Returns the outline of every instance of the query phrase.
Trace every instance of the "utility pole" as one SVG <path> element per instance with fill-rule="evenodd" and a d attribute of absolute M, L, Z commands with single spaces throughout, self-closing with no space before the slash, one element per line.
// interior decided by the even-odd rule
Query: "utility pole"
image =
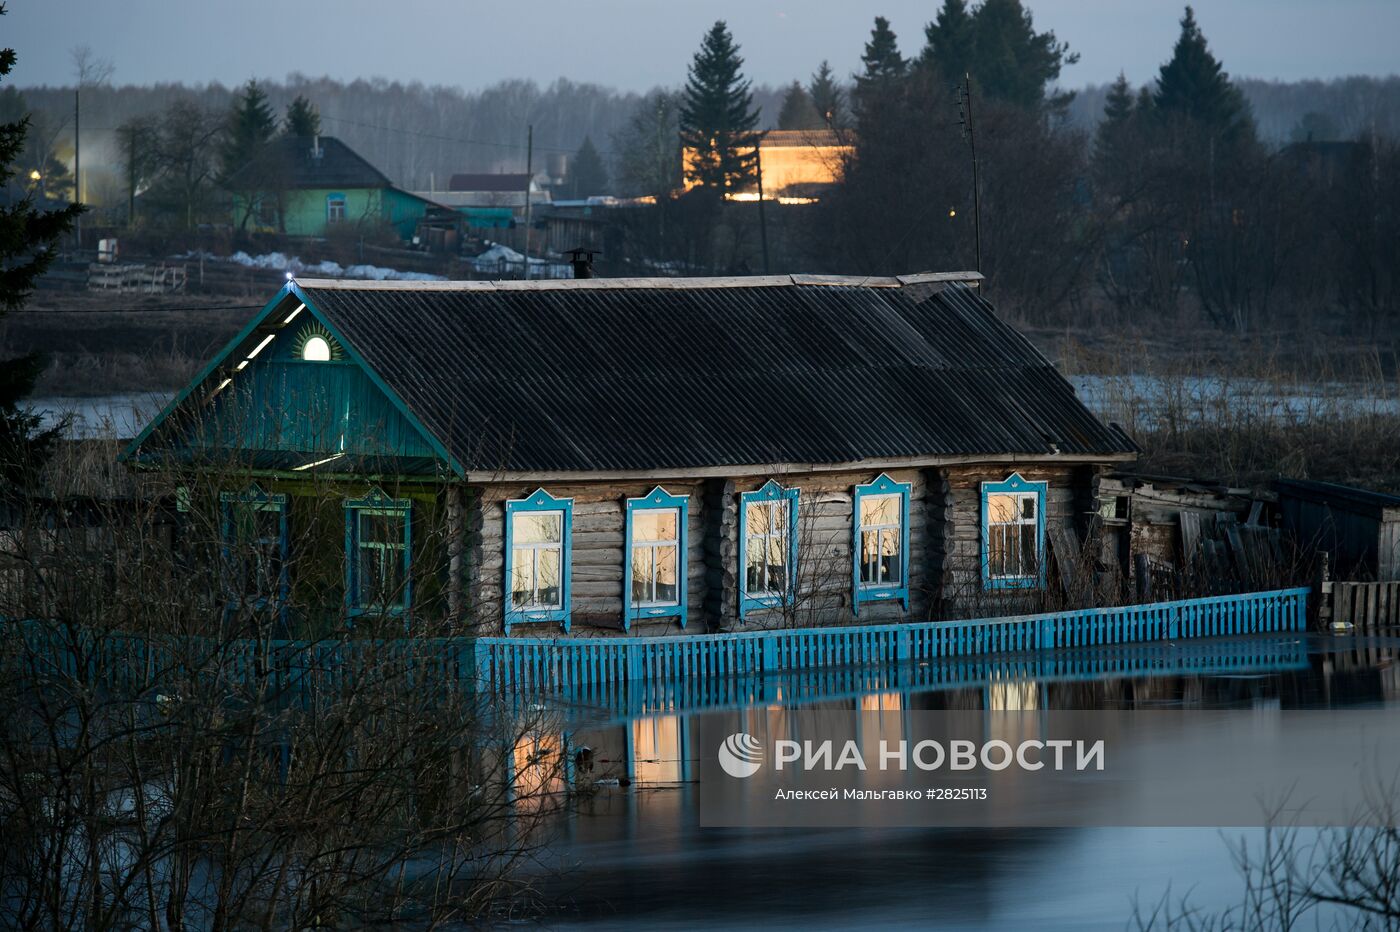
<path fill-rule="evenodd" d="M 764 274 L 770 275 L 769 251 L 765 212 L 763 178 L 761 155 L 761 141 L 755 145 L 755 154 L 758 184 L 758 208 L 760 224 Z"/>
<path fill-rule="evenodd" d="M 970 78 L 970 73 L 965 73 L 965 81 L 958 91 L 960 118 L 964 137 L 969 143 L 971 155 L 974 210 L 975 256 L 975 270 L 980 273 L 982 269 L 982 254 L 980 220 L 980 190 L 978 161 L 975 148 L 975 129 Z"/>
<path fill-rule="evenodd" d="M 75 87 L 75 95 L 74 118 L 75 122 L 74 143 L 74 202 L 82 203 L 80 153 L 80 94 L 82 82 L 82 75 L 80 71 Z M 81 224 L 81 213 L 75 220 L 74 226 L 78 250 L 81 251 L 82 243 Z"/>
<path fill-rule="evenodd" d="M 531 225 L 531 191 L 533 171 L 532 155 L 533 151 L 533 127 L 530 123 L 527 127 L 527 168 L 525 186 L 525 226 L 524 249 L 524 265 L 523 276 L 526 281 L 530 279 L 530 269 L 529 265 L 530 257 Z"/>

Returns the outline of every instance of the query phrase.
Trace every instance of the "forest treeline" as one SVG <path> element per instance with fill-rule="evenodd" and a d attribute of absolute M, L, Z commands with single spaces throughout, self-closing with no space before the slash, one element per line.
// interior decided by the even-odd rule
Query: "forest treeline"
<path fill-rule="evenodd" d="M 812 271 L 872 274 L 980 267 L 1000 305 L 1032 322 L 1057 323 L 1099 316 L 1149 325 L 1203 322 L 1243 332 L 1282 322 L 1339 325 L 1374 333 L 1400 320 L 1400 76 L 1277 84 L 1233 79 L 1213 53 L 1190 6 L 1155 78 L 1139 87 L 1122 78 L 1106 88 L 1066 91 L 1061 70 L 1078 60 L 1068 42 L 1036 27 L 1022 0 L 945 0 L 920 35 L 901 37 L 877 17 L 855 75 L 843 82 L 824 61 L 783 89 L 756 87 L 744 78 L 741 42 L 721 21 L 705 33 L 681 89 L 635 94 L 561 80 L 544 89 L 529 81 L 505 81 L 479 92 L 382 81 L 338 82 L 301 76 L 229 90 L 220 86 L 130 88 L 97 83 L 83 89 L 87 200 L 116 204 L 136 189 L 147 190 L 151 222 L 180 227 L 229 223 L 230 179 L 276 131 L 287 132 L 295 105 L 318 115 L 320 132 L 340 137 L 404 188 L 423 189 L 457 171 L 522 169 L 524 126 L 534 125 L 536 167 L 564 180 L 571 194 L 656 195 L 659 208 L 622 217 L 609 255 L 649 274 Z M 771 128 L 831 128 L 849 144 L 832 186 L 813 207 L 765 212 L 724 197 L 752 189 L 756 135 Z M 0 112 L 31 112 L 36 164 L 44 162 L 51 192 L 62 183 L 62 142 L 72 89 L 39 88 L 0 98 Z M 91 170 L 87 126 L 106 133 L 107 174 Z M 565 157 L 581 155 L 589 177 L 568 179 Z M 682 167 L 682 142 L 698 154 Z M 693 189 L 678 197 L 684 170 Z M 974 197 L 973 142 L 979 174 Z"/>

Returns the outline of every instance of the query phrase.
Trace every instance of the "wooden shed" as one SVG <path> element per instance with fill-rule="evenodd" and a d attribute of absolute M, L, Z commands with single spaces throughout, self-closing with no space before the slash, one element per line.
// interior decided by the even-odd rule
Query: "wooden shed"
<path fill-rule="evenodd" d="M 268 515 L 267 548 L 298 511 L 300 490 L 311 477 L 344 488 L 345 612 L 445 616 L 450 630 L 498 634 L 673 634 L 758 627 L 885 622 L 1004 612 L 1025 606 L 1046 589 L 1050 544 L 1064 528 L 1083 532 L 1098 510 L 1097 476 L 1137 455 L 1129 437 L 1092 416 L 1051 363 L 981 298 L 976 273 L 927 273 L 896 278 L 823 276 L 502 282 L 291 281 L 132 444 L 126 457 L 139 468 L 195 468 L 232 449 L 246 469 L 226 506 Z M 390 542 L 404 566 L 369 587 L 355 575 L 364 533 Z M 295 585 L 297 560 L 282 535 L 277 593 Z M 419 546 L 425 531 L 446 542 L 436 550 Z"/>
<path fill-rule="evenodd" d="M 1274 483 L 1278 494 L 1278 506 L 1285 526 L 1304 549 L 1327 552 L 1334 576 L 1339 579 L 1365 581 L 1400 581 L 1400 496 L 1325 482 L 1306 480 L 1278 480 Z"/>

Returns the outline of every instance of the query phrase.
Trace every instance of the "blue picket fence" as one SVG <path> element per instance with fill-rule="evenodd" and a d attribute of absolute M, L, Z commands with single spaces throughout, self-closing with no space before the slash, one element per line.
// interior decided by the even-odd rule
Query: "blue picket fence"
<path fill-rule="evenodd" d="M 1111 608 L 1088 609 L 1004 618 L 881 625 L 768 630 L 739 633 L 650 637 L 477 638 L 473 646 L 477 680 L 504 691 L 567 691 L 575 695 L 591 686 L 628 681 L 678 682 L 696 679 L 713 680 L 823 667 L 886 665 L 979 655 L 1015 653 L 1157 641 L 1305 631 L 1307 587 Z"/>

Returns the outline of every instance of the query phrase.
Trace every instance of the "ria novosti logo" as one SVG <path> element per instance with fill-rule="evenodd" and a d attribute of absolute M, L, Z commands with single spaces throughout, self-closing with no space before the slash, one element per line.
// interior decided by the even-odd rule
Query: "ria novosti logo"
<path fill-rule="evenodd" d="M 763 757 L 763 749 L 759 741 L 748 733 L 735 733 L 726 738 L 719 747 L 718 760 L 725 773 L 734 778 L 747 778 L 756 773 L 762 765 Z"/>

